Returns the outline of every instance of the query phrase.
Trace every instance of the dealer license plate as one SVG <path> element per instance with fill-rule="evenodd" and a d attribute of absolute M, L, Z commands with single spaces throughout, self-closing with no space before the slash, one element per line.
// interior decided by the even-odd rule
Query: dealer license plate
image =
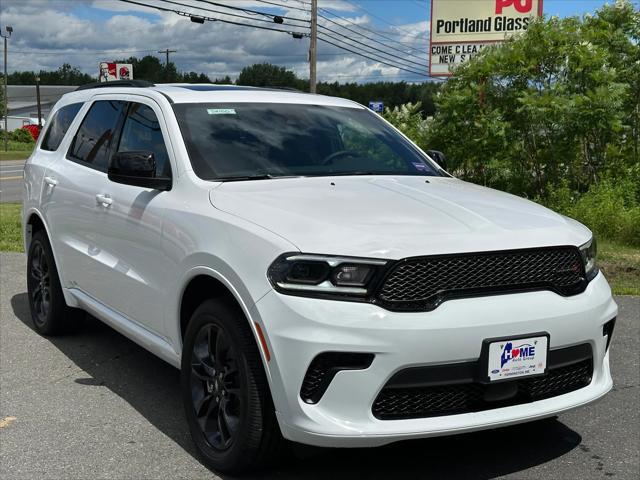
<path fill-rule="evenodd" d="M 490 381 L 503 380 L 541 374 L 545 372 L 547 360 L 548 344 L 548 336 L 536 336 L 538 337 L 518 338 L 493 342 L 489 344 L 488 359 L 488 376 Z"/>

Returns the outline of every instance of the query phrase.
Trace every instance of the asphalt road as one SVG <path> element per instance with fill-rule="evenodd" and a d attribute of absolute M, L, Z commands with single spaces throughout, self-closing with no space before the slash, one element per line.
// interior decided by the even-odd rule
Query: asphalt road
<path fill-rule="evenodd" d="M 178 371 L 99 322 L 88 318 L 77 333 L 57 338 L 42 338 L 31 329 L 24 276 L 25 255 L 4 253 L 0 255 L 0 475 L 3 479 L 57 478 L 72 479 L 217 478 L 197 461 L 187 430 L 178 393 Z M 614 391 L 598 403 L 551 420 L 459 436 L 404 442 L 381 448 L 349 450 L 305 449 L 284 466 L 259 478 L 285 479 L 409 479 L 454 478 L 477 479 L 499 478 L 520 479 L 639 479 L 640 409 L 640 349 L 640 297 L 618 297 L 620 312 L 612 347 L 612 367 L 615 383 Z"/>
<path fill-rule="evenodd" d="M 22 202 L 23 174 L 23 167 L 26 160 L 9 160 L 5 161 L 0 161 L 0 203 L 18 202 Z"/>

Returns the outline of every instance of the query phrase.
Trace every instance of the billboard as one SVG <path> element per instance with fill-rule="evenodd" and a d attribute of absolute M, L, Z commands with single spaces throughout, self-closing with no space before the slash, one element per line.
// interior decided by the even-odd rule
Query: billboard
<path fill-rule="evenodd" d="M 452 69 L 467 60 L 487 45 L 498 43 L 511 36 L 525 31 L 531 21 L 543 14 L 543 0 L 431 0 L 431 17 L 429 67 L 429 74 L 433 76 L 450 76 Z"/>
<path fill-rule="evenodd" d="M 101 62 L 99 68 L 99 82 L 105 82 L 117 80 L 128 80 L 133 79 L 133 68 L 132 64 L 127 64 L 107 62 Z"/>

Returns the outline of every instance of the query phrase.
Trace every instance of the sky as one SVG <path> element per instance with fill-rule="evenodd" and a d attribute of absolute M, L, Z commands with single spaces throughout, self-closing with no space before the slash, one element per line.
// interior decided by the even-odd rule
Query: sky
<path fill-rule="evenodd" d="M 14 31 L 9 42 L 8 71 L 25 70 L 55 70 L 63 63 L 68 63 L 91 75 L 97 75 L 99 62 L 150 54 L 165 59 L 158 51 L 168 48 L 178 52 L 170 54 L 179 71 L 203 72 L 213 79 L 228 75 L 234 80 L 243 67 L 254 63 L 269 62 L 291 69 L 300 77 L 308 78 L 307 57 L 309 38 L 294 39 L 290 34 L 209 21 L 199 25 L 176 13 L 125 3 L 119 0 L 0 0 L 0 26 L 11 25 Z M 327 41 L 338 44 L 352 43 L 350 49 L 360 51 L 365 48 L 358 41 L 369 46 L 374 56 L 386 59 L 385 63 L 361 57 L 319 41 L 318 81 L 361 82 L 402 80 L 416 82 L 427 80 L 430 0 L 319 0 L 320 24 L 335 31 L 325 31 Z M 309 16 L 308 0 L 134 0 L 141 3 L 188 13 L 290 31 L 303 31 Z M 561 16 L 580 15 L 594 11 L 606 2 L 602 0 L 544 0 L 544 14 Z M 285 17 L 282 25 L 274 24 L 272 18 L 224 8 L 221 4 Z M 250 18 L 233 17 L 217 13 L 222 11 Z M 383 56 L 379 49 L 389 53 Z"/>

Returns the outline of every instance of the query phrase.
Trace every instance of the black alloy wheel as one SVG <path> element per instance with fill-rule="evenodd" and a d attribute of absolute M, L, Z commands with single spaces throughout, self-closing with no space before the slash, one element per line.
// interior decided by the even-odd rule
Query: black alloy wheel
<path fill-rule="evenodd" d="M 187 420 L 193 441 L 204 463 L 213 470 L 228 473 L 240 473 L 261 468 L 276 463 L 287 450 L 287 444 L 281 434 L 259 350 L 249 323 L 238 305 L 230 299 L 217 298 L 204 301 L 193 313 L 187 326 L 184 336 L 181 366 L 181 392 Z"/>
<path fill-rule="evenodd" d="M 51 247 L 45 231 L 40 230 L 35 232 L 29 246 L 27 261 L 27 282 L 28 296 L 32 319 L 35 330 L 44 335 L 55 335 L 66 330 L 84 315 L 83 311 L 66 305 Z"/>
<path fill-rule="evenodd" d="M 246 393 L 246 386 L 242 380 L 238 370 L 236 353 L 230 343 L 224 330 L 215 324 L 209 324 L 202 327 L 196 336 L 191 358 L 191 393 L 193 406 L 202 434 L 212 448 L 219 451 L 224 451 L 231 447 L 238 432 L 241 411 Z"/>
<path fill-rule="evenodd" d="M 31 286 L 31 292 L 30 296 L 32 301 L 33 315 L 34 322 L 37 326 L 41 327 L 45 325 L 51 311 L 51 278 L 49 265 L 45 254 L 43 245 L 39 242 L 33 246 L 28 266 L 28 281 Z"/>

